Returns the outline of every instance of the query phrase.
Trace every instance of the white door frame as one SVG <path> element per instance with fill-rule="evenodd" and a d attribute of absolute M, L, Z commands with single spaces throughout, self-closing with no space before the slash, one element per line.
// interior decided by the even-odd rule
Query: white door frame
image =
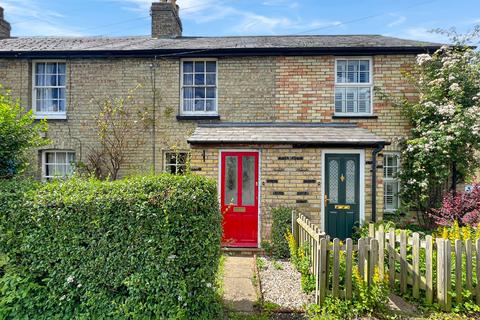
<path fill-rule="evenodd" d="M 262 149 L 248 149 L 242 148 L 236 149 L 220 149 L 218 153 L 218 178 L 217 182 L 218 188 L 217 187 L 219 205 L 221 206 L 221 187 L 222 183 L 221 179 L 222 179 L 221 175 L 222 163 L 222 152 L 254 152 L 258 153 L 258 209 L 258 213 L 257 220 L 258 218 L 257 237 L 257 248 L 261 248 L 261 223 L 262 219 L 261 206 L 261 192 L 262 178 L 261 174 L 262 174 L 261 166 L 262 160 L 261 162 Z"/>
<path fill-rule="evenodd" d="M 360 225 L 363 225 L 365 218 L 365 149 L 345 149 L 322 149 L 322 164 L 321 203 L 321 230 L 325 233 L 325 206 L 324 202 L 325 188 L 325 154 L 358 154 L 360 159 L 359 158 L 360 166 L 360 177 L 359 175 L 360 183 L 360 187 L 359 194 L 360 198 L 359 215 L 359 219 Z"/>

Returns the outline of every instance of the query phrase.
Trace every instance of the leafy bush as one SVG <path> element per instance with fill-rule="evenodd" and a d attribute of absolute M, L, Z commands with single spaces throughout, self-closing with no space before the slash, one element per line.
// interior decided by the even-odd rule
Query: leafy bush
<path fill-rule="evenodd" d="M 12 98 L 9 91 L 5 91 L 0 84 L 0 178 L 10 178 L 22 171 L 27 164 L 26 158 L 27 152 L 30 148 L 38 147 L 49 143 L 47 139 L 41 139 L 40 132 L 46 131 L 47 125 L 45 121 L 36 123 L 32 113 L 32 111 L 26 112 L 19 102 Z"/>
<path fill-rule="evenodd" d="M 372 283 L 369 285 L 360 275 L 357 268 L 353 268 L 354 276 L 353 280 L 354 288 L 352 300 L 348 300 L 327 296 L 322 306 L 314 305 L 309 306 L 307 313 L 308 317 L 313 320 L 326 319 L 356 319 L 363 316 L 369 316 L 374 314 L 376 318 L 384 319 L 386 315 L 387 308 L 386 306 L 389 292 L 387 282 L 381 279 L 377 269 L 375 272 Z"/>
<path fill-rule="evenodd" d="M 6 182 L 0 183 L 0 204 L 4 204 L 0 211 L 0 251 L 7 255 L 8 262 L 0 279 L 0 318 L 69 319 L 93 319 L 97 318 L 134 319 L 159 318 L 166 319 L 214 319 L 219 309 L 215 292 L 215 277 L 220 256 L 221 216 L 218 208 L 216 188 L 214 182 L 195 176 L 179 176 L 161 175 L 152 177 L 140 177 L 114 182 L 75 179 L 34 186 L 22 186 L 24 191 L 18 190 L 20 185 Z"/>
<path fill-rule="evenodd" d="M 306 293 L 310 293 L 314 291 L 316 286 L 315 279 L 314 275 L 310 273 L 311 267 L 310 257 L 308 255 L 309 250 L 306 244 L 302 246 L 298 247 L 296 243 L 295 239 L 292 233 L 288 230 L 284 237 L 286 240 L 289 249 L 290 257 L 290 261 L 297 270 L 301 275 L 301 282 L 302 290 Z"/>
<path fill-rule="evenodd" d="M 283 207 L 280 207 L 272 209 L 272 254 L 275 259 L 289 258 L 289 249 L 285 234 L 290 230 L 291 226 L 292 213 L 292 209 L 287 208 Z"/>
<path fill-rule="evenodd" d="M 471 191 L 469 192 L 464 192 L 448 193 L 443 199 L 441 209 L 432 210 L 431 214 L 430 214 L 436 224 L 442 226 L 451 226 L 455 221 L 461 226 L 475 226 L 479 224 L 480 220 L 480 184 L 475 183 Z"/>

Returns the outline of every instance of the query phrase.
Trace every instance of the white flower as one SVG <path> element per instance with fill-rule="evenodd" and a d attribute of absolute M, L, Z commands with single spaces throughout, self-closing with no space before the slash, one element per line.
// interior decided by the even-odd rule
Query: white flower
<path fill-rule="evenodd" d="M 69 276 L 66 280 L 68 284 L 72 284 L 75 280 L 74 276 Z"/>
<path fill-rule="evenodd" d="M 212 286 L 212 284 L 210 283 L 206 283 L 206 286 L 209 288 L 213 287 Z"/>
<path fill-rule="evenodd" d="M 453 83 L 449 88 L 451 91 L 456 92 L 460 92 L 461 90 L 461 88 L 459 84 L 457 83 Z"/>
<path fill-rule="evenodd" d="M 82 286 L 83 285 L 79 283 L 77 286 L 77 288 L 81 288 Z"/>
<path fill-rule="evenodd" d="M 438 106 L 437 110 L 440 115 L 447 116 L 453 116 L 455 113 L 456 109 L 455 105 L 451 104 L 446 104 L 448 105 Z"/>
<path fill-rule="evenodd" d="M 172 260 L 176 259 L 177 256 L 175 255 L 172 255 L 168 256 L 169 261 L 170 260 Z"/>
<path fill-rule="evenodd" d="M 183 301 L 183 297 L 179 296 L 178 297 L 178 301 Z"/>
<path fill-rule="evenodd" d="M 427 62 L 432 60 L 432 57 L 428 54 L 420 54 L 419 56 L 418 54 L 416 61 L 418 65 L 422 65 L 426 63 Z"/>
<path fill-rule="evenodd" d="M 63 295 L 58 299 L 61 301 L 65 300 L 66 296 L 64 295 Z"/>

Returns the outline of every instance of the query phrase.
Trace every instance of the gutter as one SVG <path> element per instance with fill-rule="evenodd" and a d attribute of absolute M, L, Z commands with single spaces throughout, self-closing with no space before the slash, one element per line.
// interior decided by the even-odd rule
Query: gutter
<path fill-rule="evenodd" d="M 110 50 L 92 50 L 88 49 L 82 50 L 65 50 L 21 51 L 0 51 L 0 58 L 23 58 L 27 59 L 44 58 L 63 58 L 67 57 L 78 58 L 151 58 L 157 56 L 165 56 L 165 58 L 194 57 L 202 58 L 200 57 L 257 56 L 308 56 L 331 55 L 364 55 L 387 54 L 416 54 L 433 52 L 440 48 L 439 46 L 421 46 L 415 47 L 347 47 L 343 48 L 335 47 L 291 48 L 209 48 L 175 49 Z"/>
<path fill-rule="evenodd" d="M 372 174 L 372 185 L 371 194 L 372 210 L 371 221 L 375 223 L 376 221 L 377 215 L 376 200 L 377 186 L 376 182 L 377 178 L 377 155 L 384 149 L 385 145 L 386 144 L 379 144 L 372 152 L 372 166 L 371 170 Z"/>

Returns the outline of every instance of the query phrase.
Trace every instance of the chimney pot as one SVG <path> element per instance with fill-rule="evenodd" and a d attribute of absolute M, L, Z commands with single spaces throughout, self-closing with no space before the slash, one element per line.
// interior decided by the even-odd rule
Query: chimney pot
<path fill-rule="evenodd" d="M 4 11 L 3 7 L 0 7 L 0 39 L 5 38 L 10 38 L 11 27 L 9 23 L 4 19 Z"/>
<path fill-rule="evenodd" d="M 172 38 L 181 37 L 183 29 L 179 14 L 179 7 L 176 3 L 176 0 L 160 0 L 157 2 L 153 2 L 151 8 L 152 26 L 152 38 Z"/>

